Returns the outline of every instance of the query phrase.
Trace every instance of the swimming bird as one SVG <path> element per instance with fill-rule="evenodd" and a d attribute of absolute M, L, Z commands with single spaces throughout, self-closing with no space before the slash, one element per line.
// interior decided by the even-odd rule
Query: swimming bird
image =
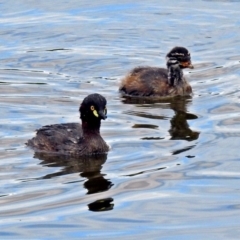
<path fill-rule="evenodd" d="M 186 48 L 182 47 L 174 47 L 166 56 L 167 65 L 167 69 L 163 68 L 146 66 L 134 68 L 122 81 L 119 90 L 124 96 L 146 97 L 151 98 L 162 98 L 178 96 L 190 96 L 192 93 L 192 89 L 190 85 L 184 76 L 182 69 L 187 68 L 193 68 L 191 61 L 191 56 L 189 52 Z"/>
<path fill-rule="evenodd" d="M 48 125 L 41 128 L 37 130 L 36 136 L 27 142 L 26 144 L 31 147 L 36 151 L 52 152 L 53 153 L 69 155 L 75 155 L 79 156 L 86 155 L 106 153 L 110 149 L 106 143 L 103 139 L 100 134 L 100 130 L 101 120 L 105 120 L 107 117 L 107 110 L 106 106 L 107 102 L 105 98 L 101 95 L 96 93 L 87 96 L 82 102 L 79 109 L 80 117 L 82 124 L 78 123 L 71 123 Z"/>

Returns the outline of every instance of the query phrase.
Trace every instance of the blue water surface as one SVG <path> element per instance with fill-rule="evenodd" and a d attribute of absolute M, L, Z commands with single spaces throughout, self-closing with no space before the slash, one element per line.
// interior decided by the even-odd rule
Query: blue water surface
<path fill-rule="evenodd" d="M 1 111 L 0 126 L 0 239 L 140 239 L 238 239 L 240 232 L 240 172 L 239 142 L 240 132 L 240 88 L 238 82 L 240 75 L 240 26 L 240 1 L 185 1 L 154 0 L 138 2 L 126 0 L 120 2 L 105 0 L 96 2 L 55 0 L 51 1 L 12 0 L 0 2 L 0 107 Z M 105 95 L 108 102 L 108 119 L 102 122 L 101 134 L 112 149 L 107 156 L 97 160 L 81 161 L 74 159 L 51 158 L 35 153 L 24 144 L 35 135 L 35 130 L 43 125 L 79 121 L 78 105 L 86 95 L 95 92 Z M 122 78 L 135 66 L 165 66 L 165 55 L 173 46 L 183 46 L 189 49 L 195 69 L 184 72 L 193 88 L 194 94 L 192 98 L 161 102 L 128 101 L 119 95 L 118 88 Z"/>

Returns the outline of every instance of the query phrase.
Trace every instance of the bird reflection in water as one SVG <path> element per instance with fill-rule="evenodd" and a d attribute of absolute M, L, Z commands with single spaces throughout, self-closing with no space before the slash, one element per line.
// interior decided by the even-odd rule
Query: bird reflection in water
<path fill-rule="evenodd" d="M 73 173 L 80 173 L 80 176 L 87 179 L 83 185 L 87 190 L 87 194 L 92 194 L 106 191 L 110 189 L 113 185 L 113 184 L 110 180 L 105 178 L 105 174 L 101 173 L 102 166 L 106 162 L 107 158 L 107 154 L 103 154 L 84 156 L 78 157 L 80 158 L 64 155 L 58 155 L 50 153 L 36 152 L 33 157 L 42 160 L 40 164 L 50 167 L 59 167 L 63 168 L 59 172 L 45 175 L 41 179 L 49 179 L 55 177 Z M 90 211 L 103 211 L 112 210 L 114 206 L 112 198 L 107 198 L 105 199 L 99 199 L 87 205 Z"/>
<path fill-rule="evenodd" d="M 185 140 L 190 141 L 198 139 L 200 132 L 196 131 L 190 129 L 187 120 L 193 120 L 198 118 L 195 114 L 189 113 L 187 111 L 187 103 L 188 103 L 186 98 L 181 98 L 177 99 L 173 99 L 170 103 L 170 107 L 175 113 L 175 114 L 170 121 L 171 124 L 171 128 L 169 130 L 170 136 L 171 134 L 171 140 Z"/>
<path fill-rule="evenodd" d="M 191 101 L 191 97 L 184 97 L 178 96 L 178 97 L 166 99 L 161 99 L 155 100 L 144 98 L 124 97 L 122 101 L 126 104 L 138 104 L 138 106 L 147 106 L 157 108 L 153 105 L 157 103 L 157 107 L 164 109 L 171 109 L 174 111 L 174 115 L 170 121 L 170 127 L 169 132 L 171 137 L 170 140 L 181 140 L 192 141 L 198 139 L 200 132 L 190 129 L 189 125 L 187 121 L 197 119 L 197 115 L 187 112 L 187 106 Z M 134 113 L 129 113 L 137 116 L 144 117 L 154 119 L 159 119 L 161 120 L 168 119 L 164 116 L 151 116 L 146 113 L 134 111 Z M 132 127 L 141 128 L 141 127 L 145 128 L 151 128 L 155 129 L 159 126 L 148 124 L 136 124 Z M 194 147 L 195 146 L 189 146 L 183 149 L 173 152 L 173 154 L 177 154 L 188 150 Z M 159 139 L 160 140 L 164 138 L 147 137 L 142 139 L 147 140 L 155 140 Z"/>

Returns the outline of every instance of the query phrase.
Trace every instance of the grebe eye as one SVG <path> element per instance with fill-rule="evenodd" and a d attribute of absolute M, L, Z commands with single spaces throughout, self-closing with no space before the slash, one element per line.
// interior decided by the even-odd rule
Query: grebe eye
<path fill-rule="evenodd" d="M 95 110 L 95 109 L 93 105 L 89 108 L 93 111 Z"/>

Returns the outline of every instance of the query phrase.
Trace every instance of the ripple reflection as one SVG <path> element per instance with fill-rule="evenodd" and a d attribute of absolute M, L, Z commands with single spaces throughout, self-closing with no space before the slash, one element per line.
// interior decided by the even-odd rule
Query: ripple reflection
<path fill-rule="evenodd" d="M 107 191 L 114 185 L 110 180 L 105 178 L 106 174 L 100 172 L 102 168 L 107 159 L 107 154 L 93 155 L 79 158 L 75 158 L 71 156 L 59 155 L 47 153 L 39 152 L 35 152 L 34 157 L 42 160 L 39 164 L 49 167 L 62 167 L 62 169 L 55 173 L 47 174 L 39 179 L 48 179 L 63 175 L 75 173 L 80 173 L 80 177 L 85 178 L 85 180 L 83 185 L 86 190 L 87 188 L 87 194 L 93 194 L 101 192 Z M 99 199 L 93 202 L 88 204 L 89 210 L 94 211 L 103 211 L 112 210 L 114 205 L 113 202 L 113 198 L 107 198 L 105 199 Z"/>
<path fill-rule="evenodd" d="M 191 129 L 188 123 L 188 120 L 193 120 L 198 119 L 198 116 L 194 114 L 188 112 L 188 106 L 191 102 L 192 99 L 189 97 L 178 97 L 170 99 L 162 100 L 155 100 L 143 98 L 125 97 L 121 100 L 125 104 L 135 104 L 136 108 L 140 108 L 155 109 L 161 109 L 166 110 L 170 109 L 174 111 L 174 115 L 170 118 L 170 127 L 168 131 L 170 135 L 170 140 L 182 140 L 191 141 L 199 139 L 200 132 Z M 150 119 L 167 120 L 168 118 L 163 115 L 155 115 L 148 112 L 144 112 L 136 110 L 127 112 L 127 114 Z M 158 125 L 150 124 L 135 124 L 131 127 L 136 128 L 141 128 L 158 129 Z M 195 143 L 194 145 L 189 146 L 173 151 L 173 156 L 182 152 L 187 151 L 195 147 Z M 162 140 L 165 138 L 161 137 L 148 136 L 141 139 L 145 140 Z M 156 111 L 157 114 L 159 111 Z"/>

